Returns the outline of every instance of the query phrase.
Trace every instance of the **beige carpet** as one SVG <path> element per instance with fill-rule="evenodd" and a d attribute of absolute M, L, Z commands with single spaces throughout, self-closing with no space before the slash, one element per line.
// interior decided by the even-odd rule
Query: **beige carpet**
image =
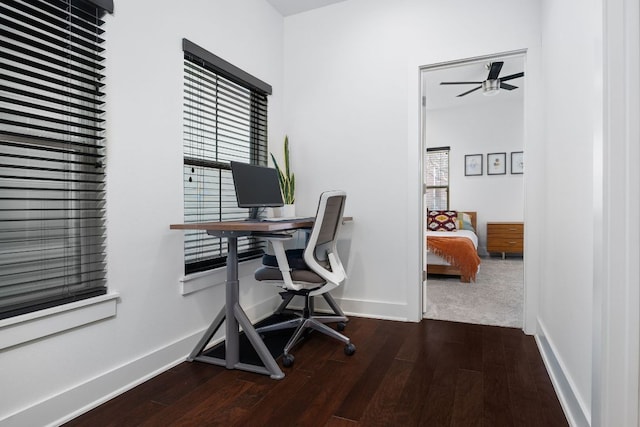
<path fill-rule="evenodd" d="M 522 258 L 508 258 L 504 260 L 498 257 L 482 258 L 482 263 L 475 283 L 461 283 L 458 278 L 442 276 L 428 276 L 427 281 L 427 311 L 424 318 L 478 324 L 522 328 L 523 322 L 523 277 L 524 271 Z"/>

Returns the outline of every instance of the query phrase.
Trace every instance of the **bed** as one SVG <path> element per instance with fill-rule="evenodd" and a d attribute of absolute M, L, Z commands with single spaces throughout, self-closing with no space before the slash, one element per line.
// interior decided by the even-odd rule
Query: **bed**
<path fill-rule="evenodd" d="M 476 233 L 477 225 L 477 212 L 457 212 L 458 219 L 455 226 L 442 229 L 448 231 L 432 231 L 427 227 L 426 237 L 427 255 L 427 274 L 436 274 L 454 276 L 459 276 L 462 283 L 469 283 L 474 281 L 480 264 L 480 259 L 477 254 L 478 238 Z M 433 212 L 429 212 L 430 218 L 434 217 Z M 462 218 L 466 219 L 463 224 Z"/>

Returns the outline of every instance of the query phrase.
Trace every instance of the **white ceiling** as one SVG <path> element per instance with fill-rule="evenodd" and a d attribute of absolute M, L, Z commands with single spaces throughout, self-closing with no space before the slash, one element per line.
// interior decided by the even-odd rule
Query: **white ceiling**
<path fill-rule="evenodd" d="M 503 61 L 504 65 L 498 77 L 506 76 L 524 71 L 524 56 L 513 56 L 504 58 L 498 58 L 459 65 L 424 70 L 422 74 L 423 94 L 426 99 L 426 106 L 427 110 L 449 108 L 472 105 L 479 105 L 491 102 L 498 102 L 506 100 L 515 100 L 523 98 L 525 77 L 509 80 L 505 82 L 519 88 L 511 91 L 501 90 L 495 96 L 484 96 L 481 89 L 461 97 L 456 96 L 480 85 L 475 84 L 453 85 L 439 85 L 444 81 L 485 81 L 489 72 L 486 66 L 490 61 Z"/>
<path fill-rule="evenodd" d="M 346 0 L 266 0 L 284 17 L 310 10 L 319 8 Z"/>

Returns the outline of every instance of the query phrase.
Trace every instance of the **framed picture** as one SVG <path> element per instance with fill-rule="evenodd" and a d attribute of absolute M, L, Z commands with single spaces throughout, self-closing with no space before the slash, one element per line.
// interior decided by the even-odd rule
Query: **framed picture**
<path fill-rule="evenodd" d="M 511 152 L 511 174 L 523 174 L 524 172 L 524 159 L 523 152 L 521 151 L 519 152 Z"/>
<path fill-rule="evenodd" d="M 472 155 L 465 155 L 465 176 L 478 176 L 483 175 L 483 154 L 474 154 Z"/>
<path fill-rule="evenodd" d="M 506 153 L 488 153 L 487 156 L 487 175 L 501 175 L 506 174 Z"/>

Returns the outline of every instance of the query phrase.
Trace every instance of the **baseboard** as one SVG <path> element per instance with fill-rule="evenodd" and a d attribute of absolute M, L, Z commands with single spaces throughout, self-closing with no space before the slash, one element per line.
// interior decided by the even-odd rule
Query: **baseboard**
<path fill-rule="evenodd" d="M 557 352 L 552 342 L 548 340 L 546 330 L 543 323 L 538 319 L 537 334 L 535 338 L 544 363 L 565 414 L 570 425 L 574 427 L 587 427 L 591 425 L 590 414 L 585 404 L 578 394 L 571 378 L 568 374 L 561 359 L 557 356 Z"/>
<path fill-rule="evenodd" d="M 332 295 L 337 304 L 347 316 L 361 317 L 385 320 L 408 321 L 407 313 L 408 309 L 407 304 L 403 303 L 394 303 L 375 301 L 359 300 L 344 298 L 340 298 Z M 332 310 L 320 296 L 315 299 L 315 309 L 320 312 L 329 312 Z M 293 307 L 296 307 L 295 300 Z M 297 305 L 301 308 L 302 304 Z"/>
<path fill-rule="evenodd" d="M 195 332 L 115 368 L 105 372 L 89 380 L 34 404 L 0 420 L 0 424 L 4 427 L 38 426 L 58 426 L 94 408 L 181 363 L 186 360 L 187 355 L 196 344 L 207 328 Z M 254 322 L 260 321 L 271 314 L 279 301 L 277 295 L 254 306 L 245 309 L 246 314 Z M 213 341 L 209 346 L 217 344 Z"/>

